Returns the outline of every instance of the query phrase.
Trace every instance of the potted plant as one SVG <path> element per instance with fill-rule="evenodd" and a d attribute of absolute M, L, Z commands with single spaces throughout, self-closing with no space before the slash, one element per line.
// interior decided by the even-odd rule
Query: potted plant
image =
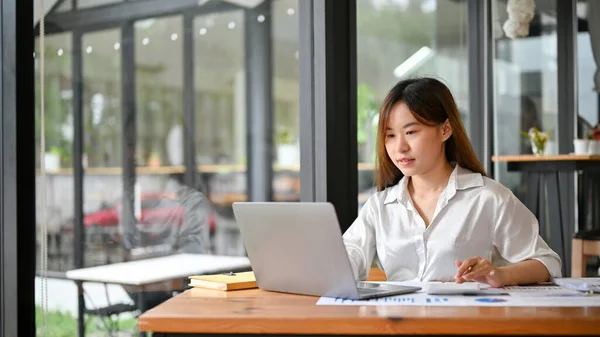
<path fill-rule="evenodd" d="M 588 140 L 589 140 L 588 144 L 587 153 L 590 154 L 600 154 L 600 126 L 598 123 L 588 134 Z"/>
<path fill-rule="evenodd" d="M 546 148 L 547 143 L 550 137 L 548 133 L 542 131 L 535 127 L 530 128 L 528 132 L 522 132 L 523 136 L 525 136 L 530 141 L 533 154 L 539 156 L 543 155 Z"/>
<path fill-rule="evenodd" d="M 45 170 L 50 172 L 59 170 L 61 166 L 60 161 L 62 153 L 61 149 L 59 147 L 53 146 L 45 154 L 44 163 L 45 161 Z"/>
<path fill-rule="evenodd" d="M 278 129 L 275 135 L 275 139 L 277 146 L 277 163 L 279 167 L 292 167 L 299 164 L 299 153 L 297 145 L 294 143 L 291 131 L 288 127 L 283 126 Z"/>
<path fill-rule="evenodd" d="M 161 165 L 161 160 L 160 155 L 158 152 L 152 151 L 148 159 L 148 166 L 151 167 L 160 167 Z"/>

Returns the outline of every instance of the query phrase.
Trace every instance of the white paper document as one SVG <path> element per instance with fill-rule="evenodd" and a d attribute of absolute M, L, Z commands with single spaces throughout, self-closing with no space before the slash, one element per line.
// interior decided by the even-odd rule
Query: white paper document
<path fill-rule="evenodd" d="M 540 286 L 517 286 L 498 288 L 483 287 L 477 294 L 469 295 L 429 295 L 423 290 L 410 294 L 378 298 L 366 300 L 352 300 L 340 298 L 322 297 L 317 301 L 317 305 L 375 305 L 426 306 L 504 306 L 527 307 L 582 307 L 589 306 L 600 307 L 600 295 L 591 295 L 553 285 L 544 285 Z M 382 282 L 382 283 L 402 285 L 419 286 L 425 290 L 425 283 L 413 282 Z"/>
<path fill-rule="evenodd" d="M 566 288 L 578 290 L 583 291 L 587 291 L 600 292 L 600 277 L 588 277 L 586 278 L 558 278 L 554 279 L 554 283 L 555 283 Z"/>

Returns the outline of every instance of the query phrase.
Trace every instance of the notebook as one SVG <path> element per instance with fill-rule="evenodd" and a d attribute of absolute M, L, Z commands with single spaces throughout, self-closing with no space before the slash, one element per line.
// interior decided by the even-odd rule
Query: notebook
<path fill-rule="evenodd" d="M 208 275 L 197 275 L 189 276 L 189 286 L 195 287 L 213 289 L 226 291 L 235 290 L 257 288 L 256 280 L 253 271 L 248 272 L 231 273 Z"/>

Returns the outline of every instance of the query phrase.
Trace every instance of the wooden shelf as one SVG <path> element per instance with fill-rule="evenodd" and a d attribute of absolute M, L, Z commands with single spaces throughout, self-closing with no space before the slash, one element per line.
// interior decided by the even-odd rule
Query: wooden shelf
<path fill-rule="evenodd" d="M 554 161 L 600 161 L 600 155 L 583 155 L 565 154 L 560 155 L 550 155 L 546 156 L 526 155 L 508 155 L 492 156 L 492 162 L 531 162 Z"/>
<path fill-rule="evenodd" d="M 155 175 L 178 174 L 185 172 L 185 166 L 171 166 L 149 167 L 145 166 L 136 168 L 136 173 L 140 175 Z M 246 165 L 240 164 L 236 164 L 232 165 L 198 165 L 198 171 L 202 173 L 220 173 L 241 172 L 245 172 L 246 168 Z M 96 167 L 83 169 L 86 175 L 120 175 L 123 170 L 119 167 Z M 73 175 L 73 168 L 62 168 L 58 170 L 46 171 L 46 175 Z M 297 165 L 288 167 L 280 167 L 274 164 L 273 169 L 276 172 L 285 172 L 283 171 L 299 172 L 301 166 Z M 371 163 L 358 163 L 358 171 L 374 170 L 375 165 Z M 41 172 L 38 168 L 37 174 L 41 174 Z"/>

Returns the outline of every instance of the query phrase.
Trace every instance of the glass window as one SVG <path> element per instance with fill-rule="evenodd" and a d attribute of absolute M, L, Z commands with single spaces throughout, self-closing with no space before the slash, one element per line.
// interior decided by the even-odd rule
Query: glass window
<path fill-rule="evenodd" d="M 374 191 L 373 182 L 376 136 L 379 107 L 386 94 L 397 81 L 414 76 L 434 76 L 443 80 L 450 88 L 456 100 L 467 130 L 469 130 L 468 58 L 466 37 L 467 25 L 467 3 L 448 0 L 407 0 L 401 1 L 357 0 L 357 113 L 359 173 L 359 202 L 361 206 Z"/>
<path fill-rule="evenodd" d="M 192 19 L 189 31 L 184 16 L 196 10 L 204 2 L 190 4 L 189 8 L 165 16 L 157 10 L 156 16 L 137 21 L 134 16 L 121 23 L 98 29 L 87 25 L 82 8 L 114 4 L 120 0 L 79 0 L 73 14 L 82 25 L 72 31 L 45 37 L 46 74 L 39 74 L 39 52 L 36 48 L 36 116 L 40 115 L 40 77 L 45 78 L 46 144 L 46 185 L 42 187 L 40 175 L 40 124 L 36 117 L 37 167 L 38 171 L 36 212 L 41 220 L 41 188 L 46 187 L 47 199 L 45 212 L 49 231 L 48 269 L 57 273 L 75 269 L 74 234 L 75 226 L 82 225 L 84 230 L 84 268 L 179 253 L 231 255 L 246 255 L 231 207 L 232 201 L 247 200 L 247 117 L 251 85 L 272 86 L 273 125 L 264 128 L 273 132 L 273 175 L 271 183 L 275 200 L 299 201 L 299 139 L 298 36 L 297 0 L 279 0 L 270 2 L 259 12 L 218 0 Z M 82 113 L 83 200 L 74 200 L 75 179 L 73 169 L 74 113 Z M 68 325 L 67 330 L 55 332 L 61 335 L 72 335 L 76 328 L 77 307 L 66 303 L 65 296 L 49 296 L 49 308 L 69 311 L 56 326 Z M 259 83 L 248 76 L 257 76 L 249 52 L 272 56 L 268 75 Z M 134 303 L 135 290 L 109 286 L 106 290 L 112 303 Z M 184 146 L 189 138 L 195 147 L 192 160 L 197 165 L 193 186 L 187 183 Z M 84 283 L 86 307 L 101 307 L 107 304 L 105 290 L 96 291 Z M 195 134 L 186 133 L 184 112 L 189 103 L 195 110 Z M 155 304 L 173 295 L 173 289 L 159 289 L 149 301 Z M 263 34 L 271 43 L 255 45 L 246 44 L 251 34 Z M 75 203 L 83 202 L 83 225 L 74 222 Z M 80 53 L 72 53 L 73 34 L 82 32 Z M 120 330 L 131 331 L 135 326 L 134 319 L 120 319 Z M 186 80 L 193 83 L 194 102 L 185 101 Z M 86 316 L 87 332 L 94 332 L 99 320 Z M 133 167 L 136 173 L 133 181 L 123 174 L 128 167 Z M 194 69 L 184 69 L 186 56 L 194 59 Z M 82 101 L 82 111 L 73 112 L 74 99 Z M 82 64 L 81 74 L 72 74 L 72 66 Z M 65 1 L 59 9 L 69 11 L 72 1 Z M 124 131 L 123 121 L 133 121 L 132 128 Z M 75 284 L 69 281 L 72 297 L 77 295 Z M 186 33 L 192 33 L 192 43 L 187 45 Z M 246 20 L 253 20 L 254 26 L 249 29 Z M 38 241 L 42 231 L 38 224 Z M 73 91 L 80 84 L 81 92 Z M 38 270 L 43 260 L 38 258 Z"/>
<path fill-rule="evenodd" d="M 195 110 L 196 132 L 195 137 L 196 159 L 201 177 L 208 183 L 209 197 L 214 207 L 215 230 L 214 235 L 214 253 L 221 255 L 239 255 L 244 253 L 243 247 L 231 206 L 233 202 L 247 200 L 246 163 L 246 78 L 244 43 L 244 12 L 240 10 L 197 16 L 194 21 L 194 42 L 195 64 L 194 74 L 195 88 Z"/>
<path fill-rule="evenodd" d="M 183 165 L 183 138 L 179 137 L 175 140 L 175 133 L 182 135 L 184 105 L 183 98 L 183 21 L 181 16 L 139 21 L 135 23 L 135 63 L 137 123 L 137 133 L 136 158 L 139 165 L 148 167 L 177 166 Z"/>
<path fill-rule="evenodd" d="M 300 167 L 299 138 L 299 103 L 298 60 L 299 56 L 298 29 L 298 0 L 282 0 L 272 2 L 272 33 L 273 87 L 274 139 L 275 172 L 273 182 L 274 201 L 299 201 L 300 197 L 299 171 Z M 260 15 L 256 19 L 260 21 Z"/>
<path fill-rule="evenodd" d="M 529 34 L 512 39 L 508 37 L 502 27 L 507 19 L 506 1 L 494 1 L 493 12 L 494 35 L 495 39 L 494 72 L 495 81 L 494 90 L 495 109 L 494 114 L 494 155 L 532 154 L 531 143 L 521 134 L 535 127 L 550 134 L 550 139 L 546 147 L 546 153 L 557 153 L 557 51 L 555 5 L 553 1 L 541 0 L 536 2 L 535 14 L 529 26 Z M 495 163 L 495 178 L 512 190 L 514 194 L 524 201 L 525 180 L 521 173 L 507 172 L 506 163 Z"/>
<path fill-rule="evenodd" d="M 72 103 L 73 93 L 71 80 L 72 74 L 72 34 L 66 33 L 46 37 L 44 49 L 45 73 L 41 73 L 41 57 L 39 39 L 35 39 L 36 111 L 36 190 L 37 249 L 41 249 L 42 189 L 44 187 L 40 170 L 41 166 L 41 78 L 44 77 L 45 153 L 45 167 L 46 171 L 45 182 L 46 199 L 44 212 L 46 218 L 48 237 L 48 266 L 49 270 L 64 271 L 73 267 L 72 260 L 72 246 L 73 196 L 73 173 L 69 170 L 72 166 L 73 122 Z M 37 259 L 37 269 L 39 270 L 41 260 Z"/>
<path fill-rule="evenodd" d="M 200 164 L 221 165 L 241 164 L 245 166 L 246 142 L 245 115 L 246 111 L 245 102 L 246 83 L 245 79 L 244 48 L 244 14 L 242 10 L 198 16 L 194 21 L 195 65 L 194 74 L 196 94 L 196 144 L 197 160 Z M 237 192 L 244 193 L 245 186 L 238 186 L 243 189 Z"/>
<path fill-rule="evenodd" d="M 244 254 L 244 248 L 236 225 L 231 206 L 232 202 L 247 200 L 246 151 L 247 128 L 246 117 L 246 93 L 250 89 L 247 85 L 247 47 L 244 42 L 246 31 L 244 20 L 248 19 L 243 10 L 231 11 L 198 16 L 194 21 L 195 78 L 196 130 L 195 141 L 196 159 L 202 179 L 208 183 L 209 196 L 214 208 L 215 231 L 214 238 L 214 252 L 218 254 L 235 255 Z M 273 162 L 274 174 L 272 183 L 274 199 L 281 201 L 299 201 L 299 142 L 298 33 L 297 0 L 272 1 L 271 12 L 258 13 L 249 19 L 266 24 L 271 23 L 272 51 L 264 50 L 271 53 L 273 74 L 270 84 L 273 88 L 273 106 L 274 122 L 273 147 L 274 154 Z"/>
<path fill-rule="evenodd" d="M 588 3 L 583 1 L 578 1 L 578 16 L 580 20 L 580 25 L 577 37 L 578 96 L 578 122 L 577 136 L 581 138 L 588 136 L 590 128 L 598 124 L 599 120 L 599 105 L 600 77 L 597 73 L 598 67 L 597 63 L 600 58 L 600 48 L 595 41 L 599 41 L 600 28 L 592 21 L 599 11 L 595 9 L 595 4 L 588 8 Z M 599 80 L 595 80 L 598 76 Z"/>
<path fill-rule="evenodd" d="M 85 172 L 84 177 L 83 224 L 85 229 L 84 266 L 92 266 L 121 261 L 121 250 L 119 244 L 119 204 L 108 205 L 121 198 L 122 182 L 119 175 L 114 174 L 114 168 L 120 167 L 122 162 L 122 150 L 121 121 L 122 117 L 121 100 L 121 29 L 114 29 L 88 33 L 82 36 L 82 57 L 84 146 L 83 163 Z"/>

